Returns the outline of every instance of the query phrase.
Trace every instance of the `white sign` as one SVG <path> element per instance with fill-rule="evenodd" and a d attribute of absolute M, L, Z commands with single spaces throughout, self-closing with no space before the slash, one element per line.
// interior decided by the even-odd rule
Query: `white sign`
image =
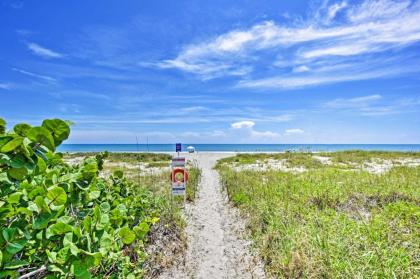
<path fill-rule="evenodd" d="M 183 157 L 179 157 L 177 158 L 173 158 L 172 161 L 172 167 L 185 167 L 185 158 Z"/>
<path fill-rule="evenodd" d="M 186 187 L 185 183 L 172 183 L 172 193 L 174 196 L 179 195 L 184 195 L 185 193 Z"/>

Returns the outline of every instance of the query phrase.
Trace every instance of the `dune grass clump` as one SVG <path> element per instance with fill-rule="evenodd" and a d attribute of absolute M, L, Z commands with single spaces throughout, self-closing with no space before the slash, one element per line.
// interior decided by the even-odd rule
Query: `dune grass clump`
<path fill-rule="evenodd" d="M 340 278 L 360 278 L 364 277 L 383 278 L 411 278 L 419 276 L 420 234 L 420 167 L 395 166 L 389 171 L 379 175 L 363 171 L 351 171 L 330 165 L 317 165 L 301 173 L 274 171 L 234 171 L 227 162 L 233 162 L 244 159 L 239 156 L 220 161 L 218 166 L 222 182 L 230 199 L 248 218 L 248 227 L 266 265 L 267 272 L 275 277 L 286 278 L 311 277 Z M 418 154 L 407 155 L 402 153 L 388 154 L 363 152 L 363 160 L 369 160 L 379 155 L 388 158 L 418 158 Z M 327 153 L 330 158 L 340 157 L 343 162 L 359 157 L 359 153 Z M 296 162 L 307 156 L 308 162 L 312 160 L 308 154 L 284 154 Z M 252 162 L 252 155 L 247 155 L 246 162 Z M 312 163 L 301 163 L 309 167 Z M 263 159 L 259 154 L 258 159 Z"/>

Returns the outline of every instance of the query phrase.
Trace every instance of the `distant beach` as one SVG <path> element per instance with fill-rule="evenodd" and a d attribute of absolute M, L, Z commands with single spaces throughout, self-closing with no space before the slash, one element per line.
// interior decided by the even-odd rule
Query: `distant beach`
<path fill-rule="evenodd" d="M 420 144 L 182 144 L 182 150 L 186 151 L 187 146 L 194 146 L 197 152 L 271 152 L 300 151 L 309 151 L 313 152 L 322 151 L 366 150 L 367 151 L 390 151 L 413 152 L 420 152 Z M 64 144 L 59 147 L 59 152 L 98 152 L 102 151 L 117 152 L 171 152 L 175 151 L 175 143 L 173 144 L 89 144 Z"/>

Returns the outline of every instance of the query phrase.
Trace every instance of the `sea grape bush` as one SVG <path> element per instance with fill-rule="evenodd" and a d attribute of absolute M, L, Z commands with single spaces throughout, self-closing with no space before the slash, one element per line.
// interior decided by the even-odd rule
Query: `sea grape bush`
<path fill-rule="evenodd" d="M 70 123 L 59 119 L 44 120 L 41 126 L 33 127 L 27 124 L 18 124 L 10 131 L 6 132 L 6 122 L 0 118 L 0 278 L 15 278 L 32 273 L 35 277 L 66 278 L 136 278 L 142 275 L 141 263 L 145 258 L 143 241 L 152 225 L 159 220 L 163 201 L 146 190 L 136 187 L 125 179 L 122 172 L 116 172 L 108 179 L 98 177 L 107 153 L 85 159 L 83 163 L 72 167 L 62 160 L 62 155 L 54 151 L 70 135 Z"/>

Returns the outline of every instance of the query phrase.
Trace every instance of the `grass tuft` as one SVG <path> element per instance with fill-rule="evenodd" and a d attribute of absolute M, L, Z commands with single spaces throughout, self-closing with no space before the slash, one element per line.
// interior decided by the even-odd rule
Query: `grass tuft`
<path fill-rule="evenodd" d="M 419 159 L 420 153 L 375 152 L 354 151 L 318 154 L 301 153 L 241 155 L 219 161 L 218 166 L 222 182 L 231 201 L 248 217 L 248 227 L 266 265 L 267 272 L 274 277 L 285 278 L 297 278 L 301 277 L 352 278 L 372 277 L 379 278 L 408 278 L 419 275 L 420 233 L 420 166 L 395 166 L 380 175 L 361 170 L 351 170 L 337 166 L 338 163 L 347 164 L 360 164 L 378 159 L 391 160 L 404 159 Z M 268 170 L 264 171 L 235 170 L 231 167 L 236 164 L 249 164 L 274 158 L 287 160 L 291 166 L 304 166 L 307 170 L 301 173 Z M 313 155 L 331 157 L 332 164 L 314 164 Z"/>

